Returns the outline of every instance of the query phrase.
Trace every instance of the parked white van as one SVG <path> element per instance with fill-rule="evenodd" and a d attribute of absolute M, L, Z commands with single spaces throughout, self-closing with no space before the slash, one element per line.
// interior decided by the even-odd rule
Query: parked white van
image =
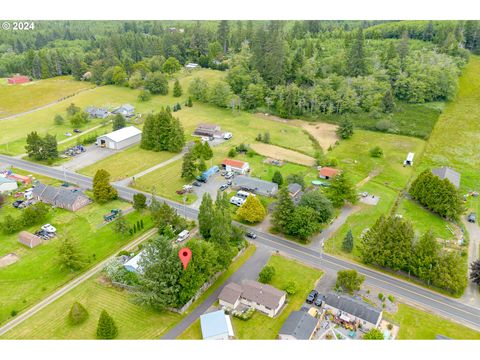
<path fill-rule="evenodd" d="M 177 242 L 181 242 L 185 240 L 189 237 L 190 233 L 188 230 L 184 230 L 178 234 Z"/>

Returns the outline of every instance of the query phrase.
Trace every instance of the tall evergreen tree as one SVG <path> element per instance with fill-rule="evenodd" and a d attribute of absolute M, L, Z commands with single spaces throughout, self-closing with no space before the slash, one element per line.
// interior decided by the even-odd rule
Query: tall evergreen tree
<path fill-rule="evenodd" d="M 110 175 L 107 171 L 103 169 L 99 169 L 96 173 L 93 180 L 93 192 L 95 201 L 99 203 L 105 203 L 112 200 L 116 199 L 118 197 L 118 193 L 116 189 L 110 184 Z"/>
<path fill-rule="evenodd" d="M 118 329 L 112 317 L 104 310 L 102 310 L 98 323 L 96 333 L 97 338 L 105 340 L 117 338 L 118 334 Z"/>
<path fill-rule="evenodd" d="M 275 227 L 279 230 L 285 232 L 288 227 L 288 225 L 291 220 L 294 213 L 295 207 L 292 199 L 289 194 L 287 186 L 283 188 L 281 188 L 278 194 L 278 200 L 273 211 L 272 216 L 272 222 Z"/>
<path fill-rule="evenodd" d="M 210 194 L 207 192 L 203 195 L 201 204 L 199 208 L 198 220 L 200 233 L 204 239 L 210 239 L 210 233 L 213 223 L 213 202 Z"/>
<path fill-rule="evenodd" d="M 113 131 L 115 131 L 124 128 L 126 125 L 126 121 L 122 114 L 116 114 L 113 120 Z"/>
<path fill-rule="evenodd" d="M 173 92 L 173 96 L 175 97 L 179 97 L 181 96 L 183 92 L 182 88 L 178 79 L 176 79 L 174 83 Z"/>
<path fill-rule="evenodd" d="M 347 64 L 348 74 L 355 77 L 358 76 L 362 76 L 367 74 L 367 68 L 365 52 L 364 47 L 364 42 L 363 29 L 359 28 L 356 33 L 355 39 L 352 40 L 352 43 L 349 47 L 347 54 Z"/>
<path fill-rule="evenodd" d="M 327 195 L 330 200 L 335 207 L 341 207 L 347 202 L 354 204 L 357 200 L 357 194 L 353 185 L 350 180 L 344 172 L 340 172 L 334 179 L 330 181 L 330 187 L 328 188 Z"/>
<path fill-rule="evenodd" d="M 352 252 L 354 244 L 354 240 L 352 231 L 350 228 L 343 240 L 342 244 L 342 248 L 345 252 L 350 253 Z"/>
<path fill-rule="evenodd" d="M 181 177 L 187 180 L 191 180 L 195 178 L 197 169 L 195 162 L 195 158 L 192 153 L 193 152 L 189 151 L 183 157 L 182 169 L 181 173 Z"/>

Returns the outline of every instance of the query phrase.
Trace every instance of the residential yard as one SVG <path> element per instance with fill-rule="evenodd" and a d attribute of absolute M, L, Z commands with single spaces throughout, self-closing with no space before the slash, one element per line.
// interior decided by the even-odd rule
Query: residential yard
<path fill-rule="evenodd" d="M 432 230 L 437 236 L 445 240 L 450 240 L 454 239 L 454 235 L 448 229 L 449 222 L 426 209 L 416 202 L 408 199 L 402 199 L 397 213 L 402 215 L 406 219 L 410 220 L 413 224 L 414 228 L 419 235 L 423 234 L 430 230 Z"/>
<path fill-rule="evenodd" d="M 480 141 L 480 92 L 480 57 L 472 55 L 460 78 L 459 91 L 455 100 L 447 104 L 444 111 L 440 117 L 427 145 L 421 162 L 416 170 L 418 174 L 427 168 L 446 166 L 450 166 L 462 175 L 460 187 L 463 193 L 472 190 L 480 191 L 480 178 L 477 173 L 480 166 Z"/>
<path fill-rule="evenodd" d="M 337 159 L 339 163 L 338 167 L 349 173 L 355 183 L 359 182 L 373 172 L 379 173 L 374 177 L 373 181 L 386 185 L 391 188 L 399 190 L 404 188 L 413 172 L 412 167 L 404 167 L 403 164 L 408 152 L 414 152 L 417 159 L 421 157 L 425 142 L 416 138 L 362 130 L 356 130 L 352 138 L 340 141 L 339 145 L 334 147 L 333 150 L 326 153 L 326 157 Z M 383 156 L 379 158 L 372 157 L 369 152 L 374 146 L 379 146 L 383 151 Z"/>
<path fill-rule="evenodd" d="M 177 339 L 182 340 L 201 340 L 202 338 L 202 333 L 201 328 L 200 319 L 197 319 L 185 332 L 180 335 Z"/>
<path fill-rule="evenodd" d="M 0 233 L 0 257 L 12 253 L 16 254 L 20 258 L 16 263 L 1 269 L 0 274 L 0 323 L 7 321 L 10 317 L 13 310 L 19 312 L 31 306 L 38 301 L 79 274 L 61 268 L 57 260 L 58 246 L 61 238 L 68 237 L 77 242 L 79 248 L 87 263 L 86 268 L 90 267 L 113 253 L 140 234 L 129 235 L 122 237 L 113 231 L 112 224 L 103 226 L 103 215 L 109 213 L 110 209 L 115 208 L 125 209 L 131 206 L 128 202 L 116 201 L 101 205 L 94 203 L 76 212 L 69 212 L 59 208 L 51 210 L 48 222 L 57 228 L 58 236 L 33 249 L 26 248 L 17 241 L 18 234 L 6 235 Z M 136 212 L 126 215 L 126 219 L 132 224 L 142 218 L 145 226 L 144 232 L 152 226 L 150 217 Z M 11 212 L 13 208 L 9 204 L 0 210 L 0 216 L 9 213 L 15 216 L 19 216 L 22 210 L 16 210 L 16 214 Z M 40 227 L 36 226 L 25 230 L 33 232 Z"/>
<path fill-rule="evenodd" d="M 436 335 L 442 335 L 454 339 L 463 340 L 480 339 L 480 333 L 465 326 L 425 311 L 400 303 L 398 312 L 394 314 L 385 313 L 384 317 L 400 326 L 400 330 L 398 335 L 398 339 L 419 340 L 430 340 L 435 339 Z"/>
<path fill-rule="evenodd" d="M 321 271 L 304 265 L 296 261 L 277 255 L 272 255 L 267 264 L 275 267 L 276 272 L 272 280 L 271 285 L 279 289 L 283 289 L 292 281 L 296 283 L 297 287 L 297 291 L 295 295 L 287 297 L 287 303 L 281 313 L 276 318 L 271 318 L 256 311 L 252 318 L 247 321 L 240 320 L 236 318 L 232 318 L 232 322 L 236 338 L 239 339 L 275 339 L 282 325 L 291 312 L 300 308 L 311 289 L 315 288 L 315 283 L 322 275 Z"/>
<path fill-rule="evenodd" d="M 48 79 L 39 80 L 24 84 L 14 85 L 8 85 L 6 81 L 0 82 L 0 99 L 2 99 L 0 106 L 0 119 L 13 115 L 31 110 L 54 102 L 66 97 L 73 95 L 79 91 L 94 87 L 92 83 L 76 81 L 69 76 L 62 76 Z"/>
<path fill-rule="evenodd" d="M 195 302 L 185 314 L 181 315 L 170 312 L 158 312 L 152 309 L 134 304 L 132 294 L 112 287 L 104 281 L 100 281 L 100 274 L 80 285 L 1 337 L 3 339 L 94 339 L 99 315 L 104 308 L 114 318 L 119 330 L 119 339 L 158 339 L 167 331 L 174 326 L 185 316 L 200 304 L 246 261 L 255 251 L 255 247 L 252 243 L 243 254 L 232 263 L 229 267 L 199 299 Z M 67 322 L 67 315 L 74 300 L 80 302 L 89 312 L 89 318 L 85 323 L 74 327 Z"/>
<path fill-rule="evenodd" d="M 117 153 L 92 165 L 86 167 L 77 172 L 93 177 L 98 169 L 102 169 L 107 170 L 111 176 L 111 181 L 116 181 L 130 177 L 154 166 L 167 160 L 176 155 L 176 154 L 163 151 L 161 152 L 157 152 L 141 149 L 138 144 L 123 151 Z"/>

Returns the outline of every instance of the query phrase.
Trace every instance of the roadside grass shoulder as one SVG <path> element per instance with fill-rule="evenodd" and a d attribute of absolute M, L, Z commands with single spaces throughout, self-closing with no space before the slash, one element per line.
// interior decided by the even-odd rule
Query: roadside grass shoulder
<path fill-rule="evenodd" d="M 394 314 L 385 313 L 384 317 L 400 326 L 398 339 L 409 340 L 431 340 L 435 339 L 436 335 L 442 335 L 453 339 L 464 340 L 480 339 L 480 332 L 474 330 L 462 325 L 426 311 L 401 303 L 398 306 L 398 312 Z"/>

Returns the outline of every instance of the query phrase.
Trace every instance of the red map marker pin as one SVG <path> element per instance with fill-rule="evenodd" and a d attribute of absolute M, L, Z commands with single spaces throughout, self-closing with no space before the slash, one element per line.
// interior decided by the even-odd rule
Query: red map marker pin
<path fill-rule="evenodd" d="M 187 267 L 189 262 L 191 259 L 192 253 L 190 249 L 186 247 L 181 249 L 180 249 L 178 254 L 184 268 L 185 271 Z"/>

